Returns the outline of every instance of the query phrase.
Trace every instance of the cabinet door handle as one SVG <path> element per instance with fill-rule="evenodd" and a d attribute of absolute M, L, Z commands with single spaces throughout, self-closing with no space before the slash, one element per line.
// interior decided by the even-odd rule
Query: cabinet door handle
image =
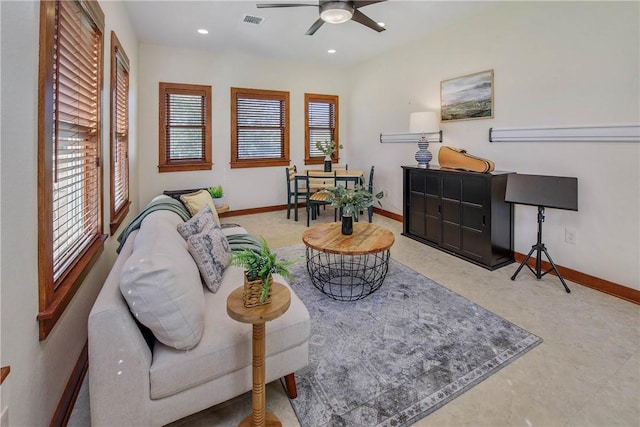
<path fill-rule="evenodd" d="M 485 226 L 486 224 L 486 217 L 487 216 L 483 215 L 482 220 L 482 225 Z"/>

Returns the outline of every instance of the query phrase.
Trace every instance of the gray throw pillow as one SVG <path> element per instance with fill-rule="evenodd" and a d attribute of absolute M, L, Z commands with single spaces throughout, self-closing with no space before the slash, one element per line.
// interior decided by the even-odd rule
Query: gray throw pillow
<path fill-rule="evenodd" d="M 224 271 L 231 259 L 231 253 L 230 246 L 226 237 L 222 231 L 213 220 L 204 227 L 201 233 L 190 236 L 187 240 L 189 252 L 193 258 L 208 289 L 212 292 L 216 293 L 221 284 Z"/>
<path fill-rule="evenodd" d="M 207 224 L 214 222 L 213 214 L 209 206 L 205 205 L 201 210 L 197 212 L 194 216 L 187 221 L 183 223 L 179 223 L 177 226 L 177 230 L 184 239 L 186 240 L 191 236 L 202 232 Z"/>

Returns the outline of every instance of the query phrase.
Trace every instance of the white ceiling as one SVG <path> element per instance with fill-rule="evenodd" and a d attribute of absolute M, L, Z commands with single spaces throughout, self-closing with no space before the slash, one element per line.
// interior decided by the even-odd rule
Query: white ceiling
<path fill-rule="evenodd" d="M 304 34 L 319 16 L 316 7 L 304 7 L 257 9 L 256 3 L 292 3 L 296 0 L 176 1 L 137 0 L 125 2 L 140 41 L 150 43 L 223 52 L 238 52 L 281 60 L 333 64 L 350 64 L 367 59 L 421 37 L 431 31 L 448 25 L 457 20 L 491 6 L 494 2 L 472 1 L 412 1 L 392 0 L 364 7 L 359 10 L 377 22 L 384 22 L 386 31 L 379 33 L 353 21 L 335 25 L 325 23 L 312 37 Z M 245 14 L 265 18 L 261 25 L 242 23 Z M 202 36 L 196 32 L 200 28 L 206 28 L 210 33 Z M 338 51 L 334 54 L 328 54 L 327 50 L 332 48 Z M 317 4 L 314 0 L 298 2 Z"/>

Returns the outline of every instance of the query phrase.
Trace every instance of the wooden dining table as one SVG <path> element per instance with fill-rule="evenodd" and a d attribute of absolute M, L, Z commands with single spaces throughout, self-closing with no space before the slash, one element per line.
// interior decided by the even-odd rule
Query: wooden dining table
<path fill-rule="evenodd" d="M 364 180 L 364 171 L 355 169 L 351 170 L 347 169 L 336 169 L 336 184 L 343 182 L 347 187 L 349 182 L 353 182 L 354 185 L 363 184 Z M 307 176 L 307 170 L 297 172 L 294 176 L 294 190 L 295 194 L 294 209 L 294 220 L 298 222 L 298 201 L 299 183 L 304 181 Z M 318 169 L 309 169 L 308 172 L 321 172 L 324 170 Z"/>

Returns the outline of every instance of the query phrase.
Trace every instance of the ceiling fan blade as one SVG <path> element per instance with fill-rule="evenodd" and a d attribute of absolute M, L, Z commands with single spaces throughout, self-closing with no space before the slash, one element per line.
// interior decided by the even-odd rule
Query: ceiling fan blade
<path fill-rule="evenodd" d="M 309 28 L 305 34 L 308 35 L 313 35 L 324 23 L 324 22 L 320 17 L 319 19 L 315 21 L 313 25 Z"/>
<path fill-rule="evenodd" d="M 358 8 L 364 7 L 373 4 L 380 3 L 385 1 L 387 0 L 372 0 L 368 1 L 362 0 L 364 1 L 353 1 L 355 7 Z"/>
<path fill-rule="evenodd" d="M 316 4 L 309 4 L 289 3 L 266 3 L 262 4 L 256 4 L 257 8 L 276 8 L 297 7 L 318 7 L 318 5 Z"/>
<path fill-rule="evenodd" d="M 376 31 L 381 32 L 385 30 L 385 28 L 381 26 L 358 10 L 356 9 L 351 19 Z"/>

